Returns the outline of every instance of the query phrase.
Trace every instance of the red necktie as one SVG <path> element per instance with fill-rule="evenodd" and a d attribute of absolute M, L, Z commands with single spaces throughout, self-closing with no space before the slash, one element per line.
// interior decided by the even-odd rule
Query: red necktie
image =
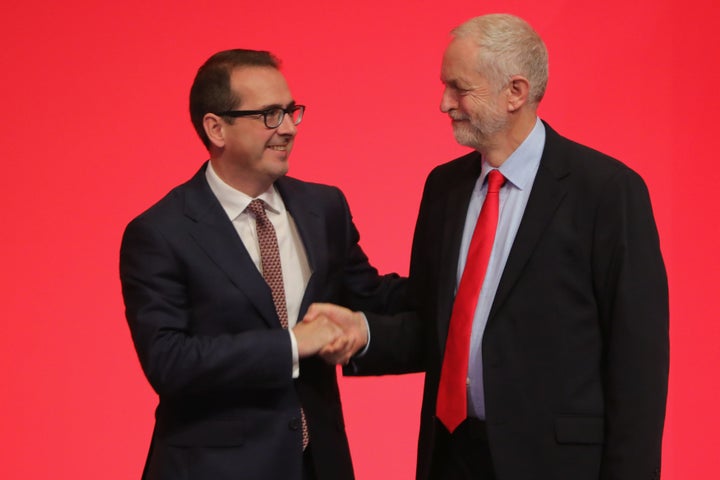
<path fill-rule="evenodd" d="M 259 245 L 263 277 L 271 290 L 275 308 L 283 328 L 288 329 L 288 317 L 279 249 L 275 230 L 265 211 L 265 204 L 262 200 L 256 199 L 251 201 L 247 208 L 255 216 L 258 241 Z M 304 412 L 301 408 L 302 428 L 302 438 L 303 450 L 307 447 L 309 440 L 309 433 Z"/>
<path fill-rule="evenodd" d="M 470 340 L 474 316 L 481 288 L 483 283 L 494 241 L 498 219 L 499 191 L 505 180 L 499 170 L 491 170 L 488 175 L 488 190 L 475 227 L 469 248 L 464 269 L 454 302 L 446 344 L 441 373 L 436 408 L 437 416 L 449 431 L 453 432 L 467 417 L 467 377 Z"/>

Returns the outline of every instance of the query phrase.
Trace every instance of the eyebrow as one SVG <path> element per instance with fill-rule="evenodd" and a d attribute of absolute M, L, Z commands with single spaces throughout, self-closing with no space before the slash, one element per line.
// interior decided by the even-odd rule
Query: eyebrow
<path fill-rule="evenodd" d="M 443 80 L 441 77 L 441 82 L 447 87 L 456 90 L 466 91 L 467 90 L 473 90 L 477 88 L 477 85 L 470 84 L 470 83 L 464 80 L 456 78 L 448 80 Z"/>
<path fill-rule="evenodd" d="M 463 90 L 464 88 L 459 84 L 458 80 L 454 79 L 452 80 L 446 81 L 442 81 L 443 85 L 452 89 L 459 90 Z"/>
<path fill-rule="evenodd" d="M 444 76 L 444 75 L 440 75 L 440 82 L 445 85 L 450 86 L 456 86 L 459 80 L 459 79 L 455 77 L 449 78 Z"/>
<path fill-rule="evenodd" d="M 276 108 L 280 108 L 284 110 L 296 106 L 296 102 L 297 101 L 293 100 L 286 106 L 282 106 L 284 105 L 277 103 L 263 106 L 260 108 L 257 109 L 259 110 L 267 110 Z"/>

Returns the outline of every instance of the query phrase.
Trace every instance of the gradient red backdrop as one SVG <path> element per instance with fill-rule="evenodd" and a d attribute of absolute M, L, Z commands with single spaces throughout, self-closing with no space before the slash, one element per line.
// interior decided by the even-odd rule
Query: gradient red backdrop
<path fill-rule="evenodd" d="M 412 1 L 151 1 L 42 1 L 5 3 L 1 20 L 0 147 L 6 165 L 0 183 L 2 205 L 0 335 L 0 479 L 139 479 L 150 436 L 155 396 L 142 375 L 125 323 L 117 271 L 119 241 L 125 224 L 173 186 L 189 178 L 207 156 L 189 124 L 187 93 L 197 67 L 214 51 L 237 47 L 268 49 L 280 56 L 295 99 L 309 106 L 291 160 L 291 174 L 304 179 L 339 185 L 347 194 L 368 255 L 382 271 L 407 272 L 412 232 L 424 178 L 433 166 L 466 152 L 454 142 L 448 120 L 439 112 L 441 55 L 452 27 L 478 14 L 505 11 L 525 17 L 543 36 L 551 53 L 550 85 L 540 113 L 559 132 L 619 158 L 644 175 L 651 192 L 670 279 L 672 364 L 664 453 L 663 480 L 710 480 L 720 476 L 720 377 L 716 372 L 720 359 L 720 261 L 717 256 L 720 169 L 716 164 L 720 73 L 716 40 L 720 17 L 716 1 L 609 0 L 591 2 L 574 0 Z M 413 472 L 422 376 L 341 379 L 347 424 L 358 479 L 411 479 Z"/>

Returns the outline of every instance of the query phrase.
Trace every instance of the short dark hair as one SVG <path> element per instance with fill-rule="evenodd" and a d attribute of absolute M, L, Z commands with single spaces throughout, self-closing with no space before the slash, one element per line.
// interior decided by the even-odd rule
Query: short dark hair
<path fill-rule="evenodd" d="M 207 113 L 220 112 L 234 109 L 242 101 L 231 90 L 230 79 L 232 71 L 236 68 L 250 66 L 280 68 L 280 60 L 269 52 L 241 49 L 233 49 L 219 52 L 210 57 L 198 70 L 190 91 L 189 107 L 192 124 L 206 148 L 210 149 L 210 141 L 204 129 L 203 118 Z"/>

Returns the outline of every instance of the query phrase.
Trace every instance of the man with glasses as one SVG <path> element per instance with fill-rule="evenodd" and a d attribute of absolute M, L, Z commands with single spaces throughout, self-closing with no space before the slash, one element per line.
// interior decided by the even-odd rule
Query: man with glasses
<path fill-rule="evenodd" d="M 316 354 L 355 350 L 338 326 L 321 317 L 310 322 L 299 322 L 311 302 L 330 301 L 361 309 L 391 312 L 401 307 L 403 284 L 396 276 L 379 277 L 361 249 L 345 198 L 338 189 L 287 178 L 288 160 L 305 107 L 296 103 L 273 55 L 262 51 L 233 50 L 216 53 L 198 71 L 190 92 L 190 119 L 211 157 L 190 181 L 179 186 L 128 225 L 121 244 L 120 271 L 127 318 L 141 366 L 159 398 L 150 450 L 143 479 L 232 480 L 338 480 L 354 478 L 334 368 Z"/>

